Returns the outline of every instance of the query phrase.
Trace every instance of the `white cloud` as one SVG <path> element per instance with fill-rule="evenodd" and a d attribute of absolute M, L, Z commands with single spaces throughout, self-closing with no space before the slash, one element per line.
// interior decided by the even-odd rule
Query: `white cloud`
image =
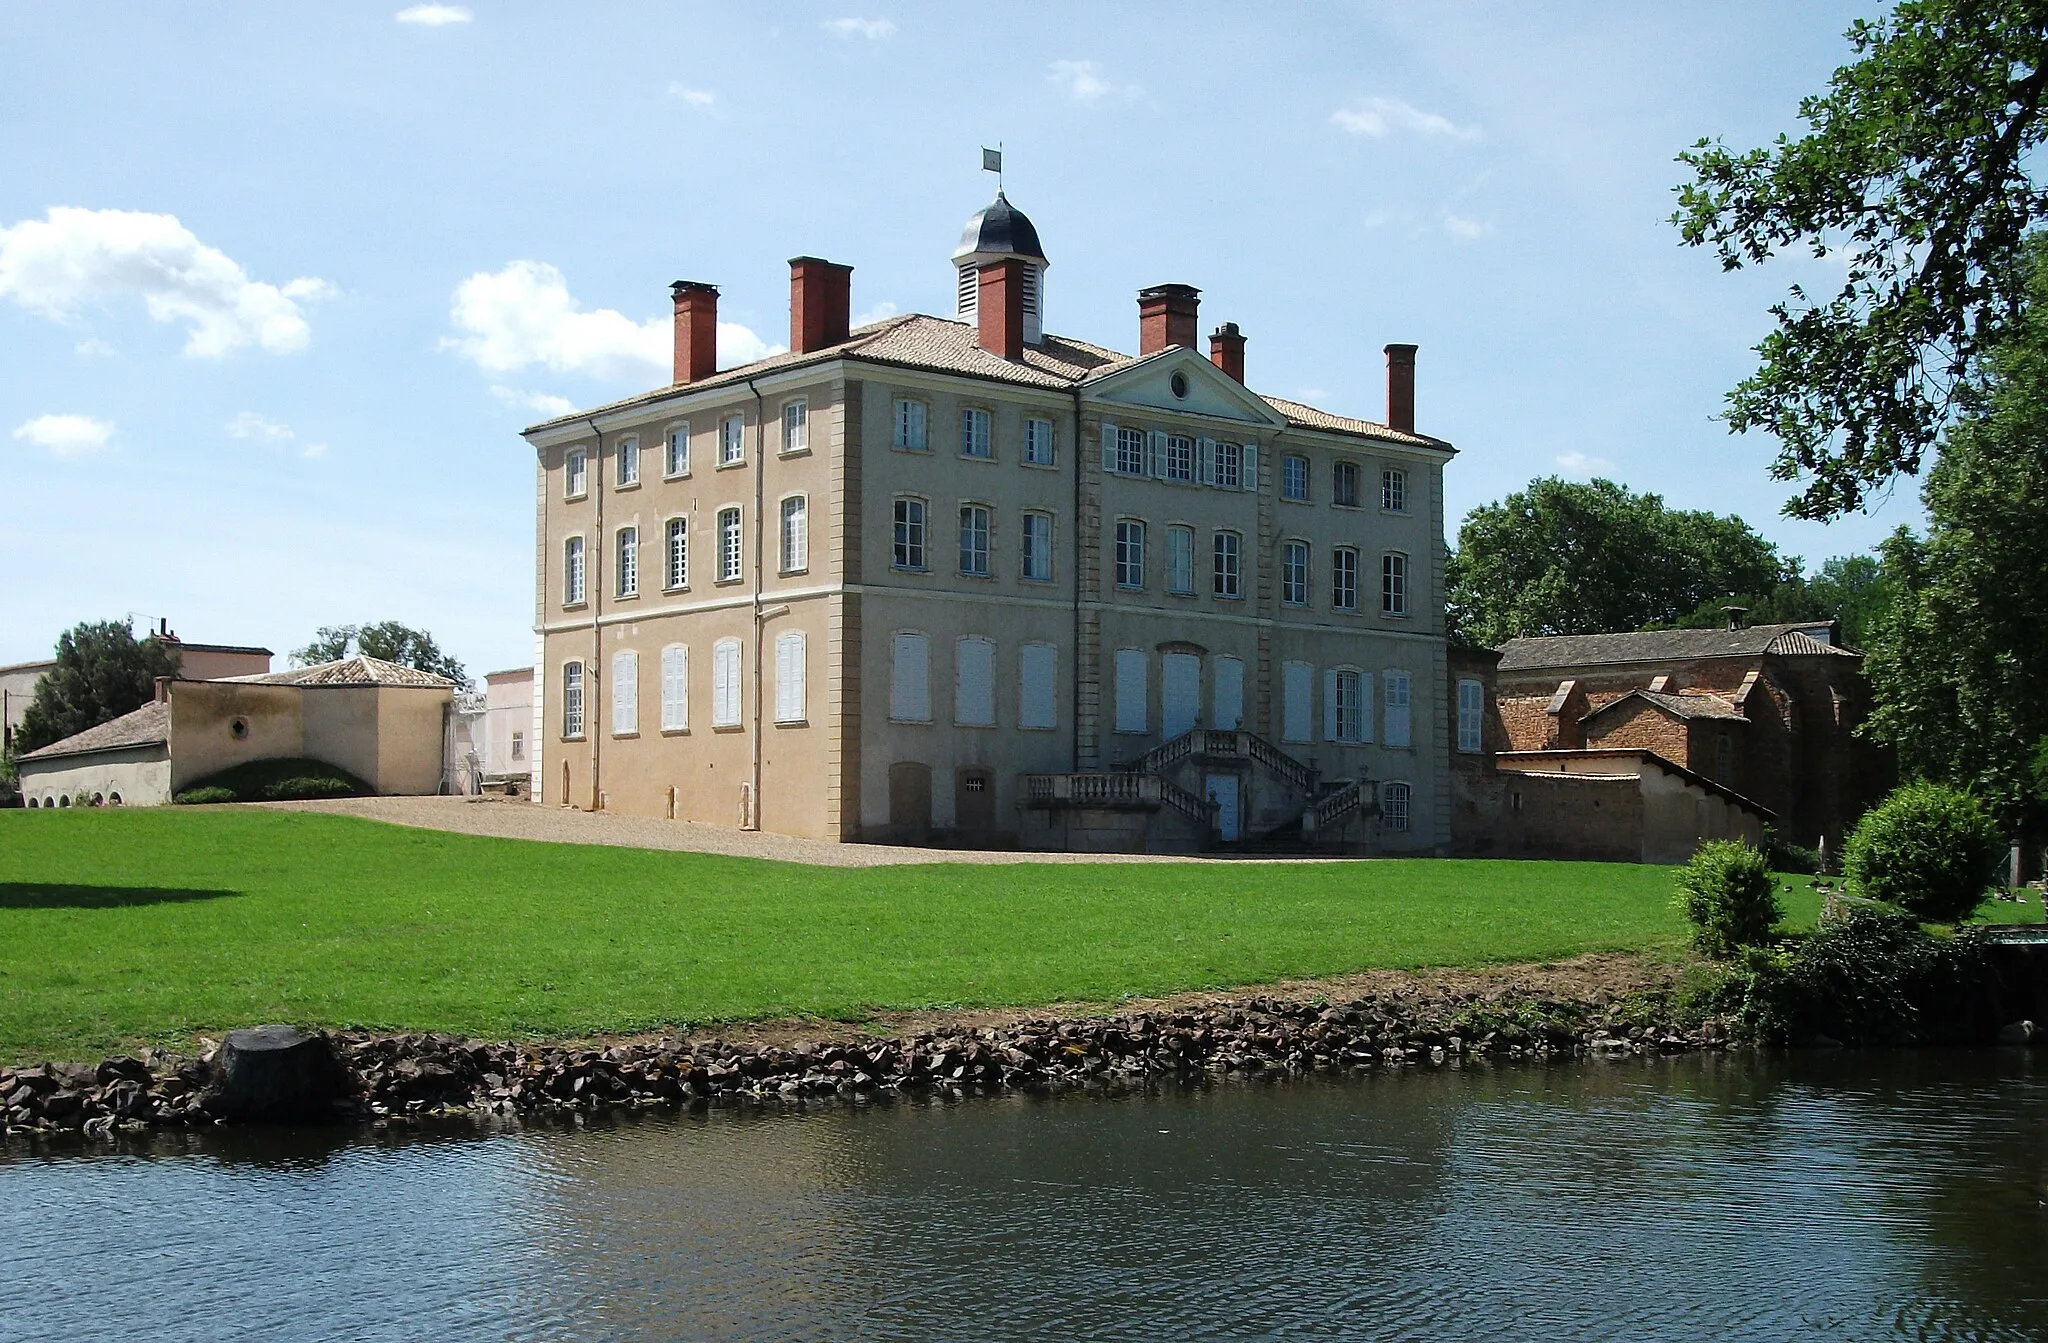
<path fill-rule="evenodd" d="M 1439 114 L 1423 111 L 1400 99 L 1381 96 L 1374 96 L 1338 109 L 1330 117 L 1330 123 L 1350 134 L 1383 138 L 1395 131 L 1468 140 L 1478 138 L 1479 127 L 1461 127 Z"/>
<path fill-rule="evenodd" d="M 252 342 L 273 353 L 293 353 L 306 347 L 310 333 L 301 304 L 334 295 L 335 288 L 322 279 L 300 278 L 279 286 L 251 280 L 240 265 L 221 252 L 202 243 L 172 215 L 53 206 L 43 220 L 26 220 L 0 231 L 0 295 L 52 319 L 67 320 L 85 306 L 132 295 L 141 297 L 152 320 L 190 325 L 185 354 L 215 359 Z"/>
<path fill-rule="evenodd" d="M 1307 404 L 1313 404 L 1329 396 L 1328 390 L 1317 387 L 1306 387 L 1298 389 L 1296 398 Z"/>
<path fill-rule="evenodd" d="M 491 393 L 505 403 L 518 409 L 533 412 L 550 419 L 567 415 L 576 409 L 575 404 L 567 398 L 555 395 L 524 390 L 501 385 L 493 385 L 490 389 Z"/>
<path fill-rule="evenodd" d="M 74 350 L 79 357 L 110 357 L 116 353 L 115 347 L 106 341 L 96 338 L 87 338 L 76 343 Z"/>
<path fill-rule="evenodd" d="M 442 348 L 455 350 L 487 373 L 506 374 L 537 366 L 558 373 L 580 373 L 607 380 L 667 379 L 673 367 L 673 318 L 666 315 L 638 322 L 613 309 L 581 310 L 557 267 L 533 260 L 516 260 L 496 272 L 476 273 L 458 285 L 453 295 L 450 320 L 460 335 L 442 340 Z M 786 347 L 768 344 L 742 324 L 721 322 L 718 326 L 719 368 L 731 367 L 783 351 Z"/>
<path fill-rule="evenodd" d="M 322 457 L 328 452 L 328 446 L 325 442 L 305 444 L 300 450 L 299 455 L 306 460 L 314 460 Z"/>
<path fill-rule="evenodd" d="M 289 426 L 265 418 L 253 412 L 245 411 L 236 415 L 225 427 L 229 436 L 237 439 L 276 442 L 287 441 L 295 437 L 294 432 Z"/>
<path fill-rule="evenodd" d="M 679 99 L 693 107 L 711 107 L 715 101 L 715 94 L 709 91 L 686 87 L 678 81 L 671 81 L 667 87 L 668 96 Z"/>
<path fill-rule="evenodd" d="M 60 458 L 80 457 L 98 452 L 106 446 L 115 428 L 112 423 L 77 414 L 45 414 L 25 422 L 13 431 L 13 437 L 47 449 Z"/>
<path fill-rule="evenodd" d="M 1445 212 L 1443 219 L 1443 225 L 1446 232 L 1459 239 L 1470 240 L 1478 238 L 1493 231 L 1493 224 Z"/>
<path fill-rule="evenodd" d="M 472 11 L 462 6 L 438 3 L 420 3 L 401 10 L 394 15 L 397 22 L 430 27 L 470 23 L 474 17 Z"/>
<path fill-rule="evenodd" d="M 843 39 L 861 37 L 872 41 L 885 39 L 893 35 L 896 29 L 892 21 L 885 19 L 864 19 L 853 17 L 845 17 L 824 22 L 820 27 Z"/>
<path fill-rule="evenodd" d="M 851 318 L 849 325 L 856 328 L 884 321 L 901 311 L 895 303 L 883 300 L 866 311 Z"/>
<path fill-rule="evenodd" d="M 1574 450 L 1554 457 L 1554 463 L 1567 474 L 1576 477 L 1589 478 L 1597 474 L 1613 473 L 1616 465 L 1610 460 Z"/>
<path fill-rule="evenodd" d="M 1112 97 L 1128 100 L 1136 98 L 1142 90 L 1136 85 L 1118 86 L 1106 78 L 1099 63 L 1091 60 L 1054 60 L 1049 67 L 1048 79 L 1075 101 L 1090 104 Z"/>

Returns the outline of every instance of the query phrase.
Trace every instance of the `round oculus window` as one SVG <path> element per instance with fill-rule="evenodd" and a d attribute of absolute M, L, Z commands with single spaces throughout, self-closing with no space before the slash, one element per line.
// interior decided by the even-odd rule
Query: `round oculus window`
<path fill-rule="evenodd" d="M 1175 372 L 1170 378 L 1170 387 L 1173 395 L 1178 399 L 1185 399 L 1188 394 L 1189 385 L 1186 375 L 1180 372 Z"/>

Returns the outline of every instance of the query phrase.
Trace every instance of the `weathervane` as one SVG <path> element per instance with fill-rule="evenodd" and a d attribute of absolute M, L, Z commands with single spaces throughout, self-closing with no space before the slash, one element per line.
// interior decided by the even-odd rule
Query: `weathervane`
<path fill-rule="evenodd" d="M 983 146 L 982 151 L 982 169 L 986 172 L 992 172 L 997 175 L 999 194 L 1002 189 L 1002 174 L 1003 168 L 1001 142 L 993 149 Z"/>

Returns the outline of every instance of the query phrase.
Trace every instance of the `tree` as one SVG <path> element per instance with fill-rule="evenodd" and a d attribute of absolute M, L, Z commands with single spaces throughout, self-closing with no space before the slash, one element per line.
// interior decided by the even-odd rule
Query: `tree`
<path fill-rule="evenodd" d="M 84 622 L 59 637 L 54 665 L 38 681 L 15 738 L 15 753 L 25 754 L 136 710 L 153 699 L 155 677 L 176 676 L 180 658 L 176 648 L 149 638 L 138 642 L 124 622 Z"/>
<path fill-rule="evenodd" d="M 1575 483 L 1548 476 L 1497 503 L 1474 509 L 1463 522 L 1449 572 L 1449 617 L 1456 637 L 1489 644 L 1523 636 L 1621 631 L 1676 623 L 1707 604 L 1728 600 L 1731 593 L 1772 591 L 1799 571 L 1738 518 L 1667 509 L 1657 494 L 1638 494 L 1607 480 Z"/>
<path fill-rule="evenodd" d="M 1802 100 L 1799 113 L 1810 133 L 1739 154 L 1705 138 L 1678 158 L 1694 170 L 1672 218 L 1689 246 L 1712 246 L 1727 271 L 1756 264 L 1795 246 L 1847 265 L 1836 295 L 1813 298 L 1798 284 L 1771 311 L 1777 326 L 1758 347 L 1759 369 L 1728 394 L 1725 418 L 1733 432 L 1764 428 L 1781 442 L 1773 475 L 1807 483 L 1786 511 L 1822 520 L 1855 510 L 1901 473 L 1913 474 L 1960 408 L 1957 397 L 1981 376 L 1985 356 L 2021 308 L 2026 288 L 2023 240 L 2048 213 L 2048 193 L 2030 176 L 2031 153 L 2048 135 L 2048 3 L 2043 0 L 1901 0 L 1888 18 L 1857 22 L 1846 34 L 1858 59 L 1834 72 L 1827 93 Z"/>
<path fill-rule="evenodd" d="M 1889 606 L 1891 586 L 1878 559 L 1870 554 L 1832 557 L 1813 576 L 1793 575 L 1772 590 L 1710 600 L 1677 624 L 1687 628 L 1712 628 L 1724 623 L 1723 605 L 1745 606 L 1751 624 L 1767 624 L 1839 620 L 1841 642 L 1850 648 L 1863 649 L 1875 617 Z"/>
<path fill-rule="evenodd" d="M 345 625 L 319 628 L 310 644 L 292 652 L 293 663 L 302 666 L 339 660 L 357 654 L 447 677 L 466 690 L 473 684 L 462 663 L 452 655 L 443 653 L 429 633 L 392 621 L 363 625 Z"/>

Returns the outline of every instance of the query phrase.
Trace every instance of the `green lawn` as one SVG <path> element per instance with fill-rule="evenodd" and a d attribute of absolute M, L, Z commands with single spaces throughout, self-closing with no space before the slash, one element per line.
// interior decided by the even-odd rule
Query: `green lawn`
<path fill-rule="evenodd" d="M 1381 968 L 1543 960 L 1614 948 L 1677 955 L 1684 943 L 1669 869 L 1609 864 L 1434 860 L 1333 864 L 936 865 L 871 869 L 822 869 L 742 859 L 463 837 L 328 815 L 215 808 L 0 813 L 0 1060 L 91 1057 L 122 1043 L 170 1041 L 268 1020 L 381 1029 L 439 1029 L 495 1037 L 557 1037 L 788 1013 L 853 1019 L 868 1010 L 1108 999 Z M 1810 924 L 1817 902 L 1802 893 L 1788 922 Z"/>

